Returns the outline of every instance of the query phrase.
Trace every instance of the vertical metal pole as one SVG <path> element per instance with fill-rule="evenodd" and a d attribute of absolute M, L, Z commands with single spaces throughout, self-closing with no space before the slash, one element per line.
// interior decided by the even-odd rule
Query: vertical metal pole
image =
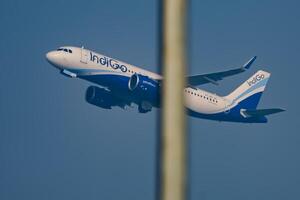
<path fill-rule="evenodd" d="M 162 60 L 163 74 L 164 78 L 163 83 L 162 118 L 161 127 L 162 131 L 161 140 L 161 167 L 160 200 L 182 200 L 186 199 L 186 179 L 187 175 L 186 168 L 187 159 L 186 152 L 186 120 L 184 104 L 184 96 L 183 92 L 185 85 L 186 51 L 186 40 L 187 0 L 164 0 L 162 7 L 162 38 Z"/>

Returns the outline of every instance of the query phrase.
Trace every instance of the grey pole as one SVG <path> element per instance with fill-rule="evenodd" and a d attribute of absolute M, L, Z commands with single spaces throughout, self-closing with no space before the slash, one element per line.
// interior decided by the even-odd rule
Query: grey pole
<path fill-rule="evenodd" d="M 161 159 L 160 164 L 161 170 L 160 174 L 161 178 L 160 189 L 160 200 L 182 200 L 186 199 L 187 156 L 186 137 L 186 120 L 184 104 L 184 95 L 183 91 L 185 86 L 186 56 L 187 6 L 187 0 L 164 0 L 162 11 L 162 18 L 163 22 L 162 31 L 162 63 L 164 80 L 163 81 L 162 117 L 161 128 L 162 132 L 161 139 Z"/>

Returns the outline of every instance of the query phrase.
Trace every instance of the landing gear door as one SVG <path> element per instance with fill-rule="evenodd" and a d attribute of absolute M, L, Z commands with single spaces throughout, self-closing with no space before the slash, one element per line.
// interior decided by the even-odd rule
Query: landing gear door
<path fill-rule="evenodd" d="M 81 57 L 80 62 L 85 63 L 83 64 L 87 64 L 88 58 L 88 51 L 83 48 L 85 47 L 82 47 L 81 50 Z"/>

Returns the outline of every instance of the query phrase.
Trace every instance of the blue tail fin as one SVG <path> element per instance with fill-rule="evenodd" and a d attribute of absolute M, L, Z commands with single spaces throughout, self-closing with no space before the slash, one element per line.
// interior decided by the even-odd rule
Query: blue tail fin
<path fill-rule="evenodd" d="M 270 77 L 270 73 L 261 70 L 257 72 L 229 95 L 225 97 L 227 99 L 235 104 L 239 104 L 242 108 L 249 109 L 255 109 L 257 106 L 260 100 L 262 94 Z"/>

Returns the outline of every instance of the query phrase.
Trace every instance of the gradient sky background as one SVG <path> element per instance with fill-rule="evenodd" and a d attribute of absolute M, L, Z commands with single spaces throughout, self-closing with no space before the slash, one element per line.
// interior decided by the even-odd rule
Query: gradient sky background
<path fill-rule="evenodd" d="M 99 109 L 86 103 L 84 99 L 85 90 L 91 84 L 85 81 L 66 78 L 46 62 L 44 55 L 48 51 L 63 45 L 83 46 L 101 53 L 153 71 L 158 71 L 157 64 L 158 53 L 157 46 L 157 23 L 158 9 L 156 0 L 108 0 L 81 1 L 77 0 L 53 0 L 49 1 L 27 0 L 1 0 L 0 5 L 1 72 L 0 77 L 0 200 L 28 199 L 35 200 L 47 199 L 66 200 L 107 199 L 134 199 L 153 200 L 155 187 L 156 111 L 146 114 L 138 114 L 136 108 L 125 111 L 117 108 L 110 111 Z M 189 118 L 190 132 L 190 188 L 189 195 L 192 200 L 215 200 L 224 199 L 233 200 L 248 199 L 265 200 L 300 199 L 300 177 L 299 90 L 300 20 L 299 1 L 286 0 L 234 1 L 192 0 L 190 8 L 190 73 L 204 73 L 224 70 L 240 66 L 255 54 L 259 57 L 251 70 L 241 75 L 221 81 L 220 86 L 207 85 L 202 88 L 225 95 L 258 70 L 263 69 L 271 72 L 272 76 L 259 107 L 282 107 L 289 111 L 278 115 L 271 116 L 268 124 L 256 125 L 225 123 Z"/>

